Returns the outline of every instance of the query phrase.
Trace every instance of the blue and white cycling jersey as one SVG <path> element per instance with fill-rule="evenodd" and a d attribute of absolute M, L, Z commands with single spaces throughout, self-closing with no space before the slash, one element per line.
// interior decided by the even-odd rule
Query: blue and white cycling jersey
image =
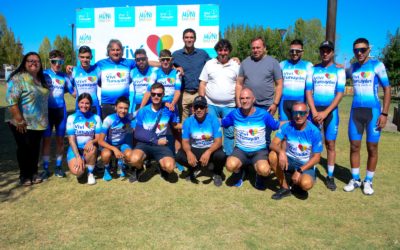
<path fill-rule="evenodd" d="M 276 136 L 282 140 L 286 140 L 287 144 L 286 149 L 286 153 L 289 159 L 288 160 L 296 165 L 295 168 L 298 168 L 308 162 L 314 153 L 321 153 L 323 149 L 322 142 L 322 137 L 319 129 L 315 126 L 309 121 L 306 121 L 307 123 L 306 127 L 302 130 L 297 130 L 293 121 L 281 125 L 283 126 L 277 131 Z"/>
<path fill-rule="evenodd" d="M 357 62 L 352 64 L 351 71 L 354 88 L 354 95 L 353 99 L 352 108 L 360 107 L 379 108 L 380 110 L 380 104 L 378 96 L 379 83 L 383 88 L 390 85 L 389 81 L 384 64 L 377 60 L 369 59 L 365 64 L 361 65 Z"/>
<path fill-rule="evenodd" d="M 116 146 L 118 146 L 125 143 L 131 145 L 131 143 L 126 141 L 127 135 L 133 131 L 132 123 L 133 117 L 131 114 L 127 114 L 124 118 L 121 118 L 115 113 L 108 116 L 104 119 L 101 131 L 101 133 L 106 135 L 106 137 L 105 141 L 111 145 Z"/>
<path fill-rule="evenodd" d="M 281 68 L 283 76 L 283 87 L 282 100 L 289 100 L 305 102 L 305 88 L 307 73 L 311 71 L 313 66 L 310 62 L 301 60 L 294 64 L 291 60 L 285 60 L 280 63 Z"/>
<path fill-rule="evenodd" d="M 76 97 L 83 93 L 87 93 L 91 95 L 93 102 L 92 106 L 99 107 L 100 103 L 98 95 L 98 86 L 101 86 L 101 73 L 98 67 L 91 65 L 87 71 L 80 66 L 74 67 L 71 76 L 71 81 L 72 85 L 76 90 Z"/>
<path fill-rule="evenodd" d="M 306 91 L 313 90 L 313 97 L 315 106 L 329 106 L 332 102 L 338 92 L 344 92 L 345 83 L 346 79 L 345 70 L 342 68 L 337 68 L 335 64 L 325 67 L 320 64 L 314 66 L 307 76 L 306 87 Z"/>
<path fill-rule="evenodd" d="M 175 91 L 180 91 L 181 89 L 181 83 L 180 74 L 177 70 L 173 69 L 167 74 L 161 69 L 163 68 L 159 68 L 156 72 L 156 82 L 160 83 L 164 86 L 165 90 L 165 94 L 163 98 L 163 102 L 171 103 L 172 102 L 174 97 Z M 147 91 L 150 91 L 151 86 L 149 86 Z"/>
<path fill-rule="evenodd" d="M 115 104 L 116 100 L 121 96 L 129 97 L 129 86 L 131 82 L 130 75 L 130 71 L 134 68 L 136 64 L 134 60 L 128 59 L 123 58 L 117 63 L 108 58 L 97 62 L 96 65 L 100 69 L 101 73 L 101 104 Z"/>
<path fill-rule="evenodd" d="M 101 120 L 99 116 L 90 112 L 84 113 L 78 110 L 74 113 L 68 116 L 67 121 L 66 130 L 66 134 L 69 136 L 75 135 L 78 149 L 83 149 L 88 141 L 94 139 L 95 135 L 101 133 Z"/>
<path fill-rule="evenodd" d="M 156 76 L 155 71 L 156 69 L 152 67 L 148 67 L 146 71 L 142 72 L 136 67 L 130 71 L 130 75 L 132 82 L 132 83 L 129 88 L 129 98 L 131 103 L 129 111 L 131 113 L 136 110 L 135 109 L 136 105 L 140 105 L 143 99 L 143 97 L 146 92 L 148 88 L 148 86 L 150 86 L 155 83 L 155 80 Z"/>
<path fill-rule="evenodd" d="M 51 82 L 49 99 L 48 100 L 48 107 L 51 108 L 61 108 L 65 107 L 65 105 L 64 94 L 68 92 L 71 94 L 74 92 L 71 82 L 69 78 L 66 74 L 62 72 L 59 72 L 55 73 L 52 69 L 48 69 L 44 71 L 44 75 L 47 80 L 45 80 L 49 83 Z"/>
<path fill-rule="evenodd" d="M 279 127 L 280 123 L 272 117 L 272 115 L 265 110 L 257 107 L 255 107 L 255 112 L 249 116 L 246 116 L 241 112 L 241 108 L 237 108 L 229 113 L 226 117 L 222 119 L 222 126 L 225 127 L 234 126 L 235 140 L 235 146 L 245 152 L 254 152 L 266 148 L 266 137 L 265 139 L 266 127 L 276 131 Z"/>
<path fill-rule="evenodd" d="M 182 131 L 182 139 L 189 140 L 191 147 L 198 148 L 209 148 L 214 142 L 214 138 L 222 138 L 222 134 L 219 119 L 215 116 L 210 114 L 206 114 L 205 120 L 201 123 L 194 117 L 196 116 L 191 116 L 184 121 Z"/>

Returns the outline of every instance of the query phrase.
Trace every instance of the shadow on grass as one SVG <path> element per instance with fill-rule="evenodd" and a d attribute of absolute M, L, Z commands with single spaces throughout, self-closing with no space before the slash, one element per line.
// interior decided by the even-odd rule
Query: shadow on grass
<path fill-rule="evenodd" d="M 351 179 L 352 178 L 351 171 L 347 168 L 343 166 L 336 164 L 335 163 L 334 175 L 335 179 L 339 180 L 340 181 L 345 184 L 347 184 Z M 320 164 L 324 169 L 326 174 L 327 172 L 327 159 L 323 157 L 321 157 L 319 165 Z M 318 170 L 316 173 L 318 178 L 325 184 L 326 176 L 323 176 L 319 170 L 318 168 Z"/>

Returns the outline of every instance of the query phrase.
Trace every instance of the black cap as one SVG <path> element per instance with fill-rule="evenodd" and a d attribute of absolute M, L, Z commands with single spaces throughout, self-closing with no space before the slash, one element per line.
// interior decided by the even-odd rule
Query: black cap
<path fill-rule="evenodd" d="M 319 49 L 326 48 L 330 48 L 328 49 L 334 50 L 334 46 L 333 42 L 327 40 L 327 41 L 322 42 L 320 45 Z"/>
<path fill-rule="evenodd" d="M 207 106 L 207 101 L 205 97 L 203 96 L 199 96 L 195 97 L 193 102 L 193 106 Z"/>

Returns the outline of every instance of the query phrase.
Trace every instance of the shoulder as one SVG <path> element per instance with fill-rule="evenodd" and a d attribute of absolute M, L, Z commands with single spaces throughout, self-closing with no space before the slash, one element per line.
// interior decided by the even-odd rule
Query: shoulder
<path fill-rule="evenodd" d="M 174 57 L 178 55 L 182 55 L 184 51 L 184 49 L 179 49 L 175 51 L 172 53 L 173 58 Z"/>
<path fill-rule="evenodd" d="M 266 56 L 261 60 L 269 63 L 278 64 L 279 64 L 278 60 L 271 56 L 268 55 Z"/>

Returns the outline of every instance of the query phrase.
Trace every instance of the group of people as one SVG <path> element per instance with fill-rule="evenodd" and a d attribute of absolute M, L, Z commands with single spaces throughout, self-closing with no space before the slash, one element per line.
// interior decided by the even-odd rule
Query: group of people
<path fill-rule="evenodd" d="M 361 38 L 354 41 L 353 49 L 356 60 L 348 70 L 334 63 L 334 44 L 330 41 L 323 41 L 319 48 L 322 63 L 314 65 L 301 59 L 304 51 L 302 40 L 293 40 L 290 45 L 290 58 L 280 63 L 268 54 L 265 41 L 260 36 L 251 40 L 251 55 L 242 61 L 231 57 L 232 45 L 227 39 L 220 39 L 215 46 L 217 57 L 211 59 L 205 51 L 195 47 L 196 33 L 192 28 L 183 31 L 184 48 L 172 53 L 168 50 L 160 50 L 159 61 L 149 61 L 145 49 L 136 49 L 133 60 L 123 58 L 123 47 L 119 40 L 111 39 L 107 47 L 107 58 L 91 65 L 92 53 L 88 46 L 79 47 L 79 66 L 67 66 L 67 74 L 60 72 L 65 57 L 62 52 L 55 50 L 50 53 L 51 68 L 44 71 L 38 53 L 32 52 L 25 55 L 20 66 L 13 72 L 7 82 L 8 86 L 6 98 L 9 105 L 6 119 L 17 143 L 17 157 L 20 170 L 20 183 L 26 186 L 42 182 L 50 176 L 49 166 L 50 136 L 56 127 L 56 165 L 54 175 L 61 177 L 65 176 L 62 167 L 64 134 L 68 136 L 67 160 L 69 169 L 78 179 L 92 185 L 96 183 L 95 174 L 98 155 L 104 164 L 103 180 L 112 181 L 112 158 L 118 168 L 120 177 L 127 177 L 127 168 L 132 168 L 128 181 L 134 182 L 139 179 L 151 159 L 159 164 L 161 176 L 166 180 L 178 165 L 187 168 L 187 180 L 197 183 L 197 175 L 204 167 L 211 170 L 214 184 L 220 187 L 223 183 L 223 168 L 232 173 L 233 185 L 238 187 L 242 185 L 247 167 L 252 165 L 256 173 L 255 188 L 266 189 L 266 178 L 273 170 L 281 187 L 272 195 L 272 199 L 281 199 L 294 193 L 305 197 L 316 181 L 315 165 L 319 163 L 324 142 L 327 153 L 327 168 L 326 187 L 335 191 L 334 170 L 336 153 L 335 146 L 339 123 L 339 104 L 343 96 L 346 77 L 352 78 L 354 89 L 354 98 L 351 110 L 348 133 L 351 146 L 350 153 L 352 178 L 343 190 L 349 192 L 361 186 L 365 195 L 373 194 L 372 182 L 377 163 L 378 145 L 381 130 L 386 124 L 390 101 L 390 86 L 384 65 L 380 62 L 369 57 L 370 48 L 368 40 Z M 361 182 L 360 173 L 360 151 L 362 135 L 365 129 L 367 136 L 368 156 L 366 178 Z M 76 111 L 67 117 L 64 96 L 68 92 L 76 98 Z M 378 97 L 379 84 L 384 88 L 384 100 L 382 109 Z M 38 175 L 38 166 L 41 144 L 42 151 L 43 173 Z M 272 141 L 271 130 L 278 130 Z M 279 109 L 279 120 L 273 117 Z"/>

